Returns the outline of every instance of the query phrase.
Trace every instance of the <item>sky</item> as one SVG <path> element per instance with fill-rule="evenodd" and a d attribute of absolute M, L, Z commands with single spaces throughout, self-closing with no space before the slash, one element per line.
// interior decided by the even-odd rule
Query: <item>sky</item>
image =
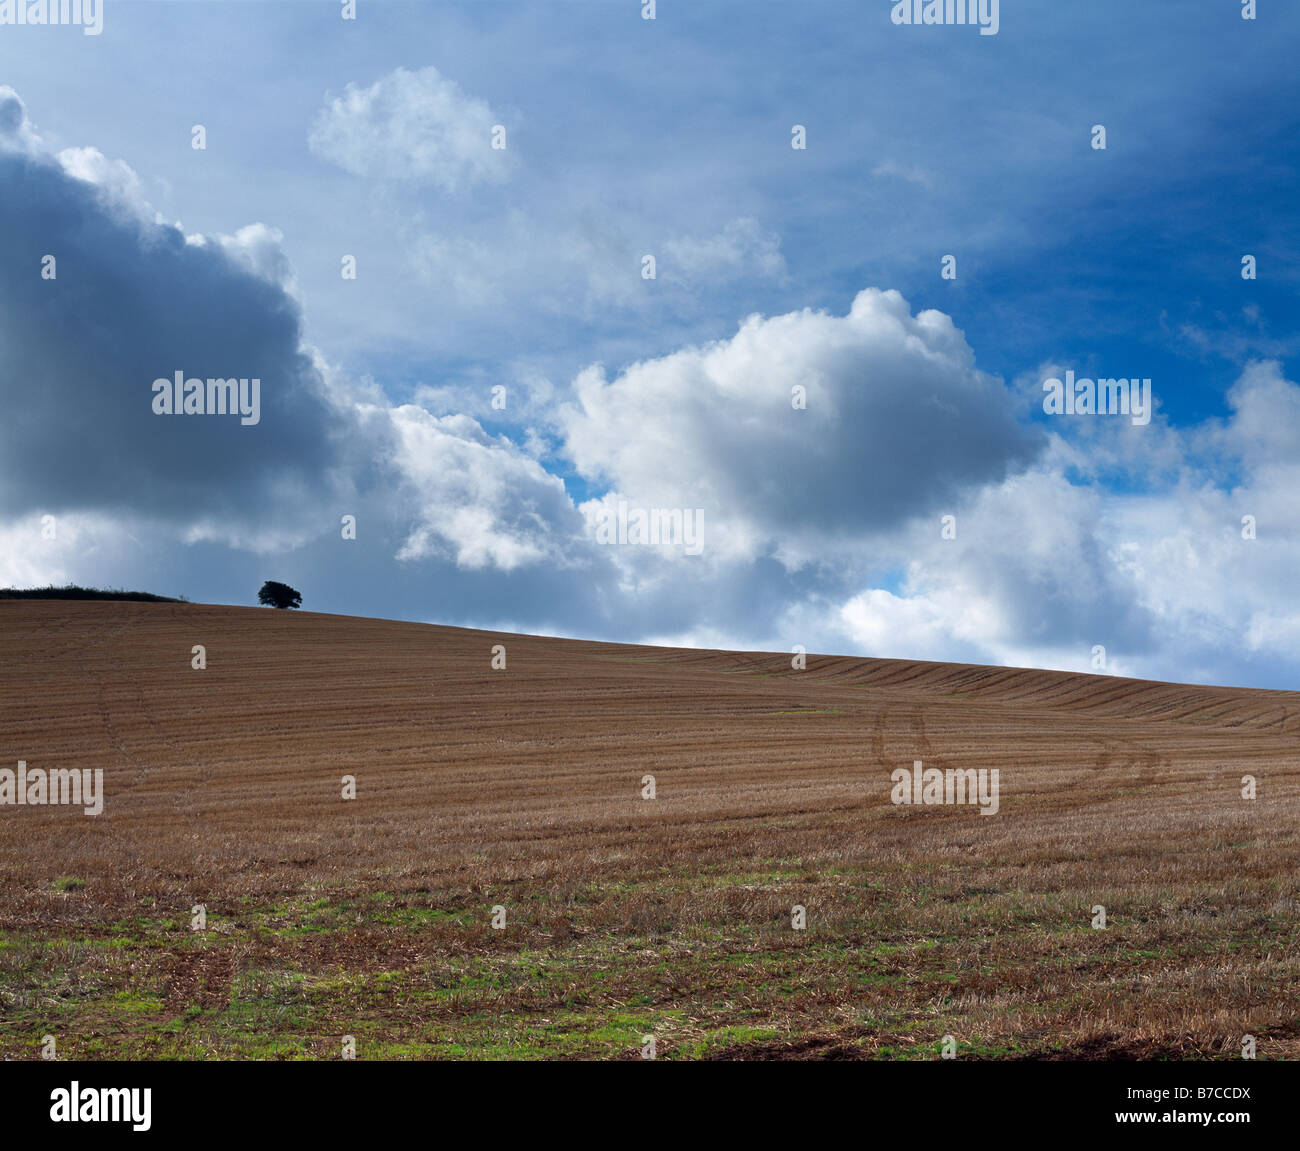
<path fill-rule="evenodd" d="M 1272 688 L 1300 688 L 1300 366 L 1295 329 L 1300 7 L 1238 0 L 1004 0 L 994 34 L 973 25 L 895 23 L 892 0 L 658 0 L 579 0 L 397 3 L 384 0 L 104 0 L 101 28 L 0 24 L 0 586 L 66 583 L 139 589 L 211 603 L 253 604 L 263 579 L 292 584 L 309 610 L 628 642 L 973 662 Z M 1147 411 L 1054 412 L 1046 381 L 1150 380 Z M 259 381 L 257 416 L 221 411 L 201 385 L 190 413 L 163 410 L 186 379 Z M 648 542 L 638 516 L 665 528 Z"/>

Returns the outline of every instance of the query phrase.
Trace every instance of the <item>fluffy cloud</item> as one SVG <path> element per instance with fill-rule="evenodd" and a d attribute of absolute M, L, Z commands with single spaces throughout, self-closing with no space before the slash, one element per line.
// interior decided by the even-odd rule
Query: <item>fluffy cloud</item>
<path fill-rule="evenodd" d="M 417 511 L 417 522 L 397 556 L 404 561 L 447 555 L 460 567 L 475 570 L 490 566 L 506 571 L 545 560 L 564 565 L 566 542 L 582 529 L 562 482 L 504 437 L 490 437 L 473 418 L 461 415 L 438 417 L 409 404 L 391 412 L 398 442 L 394 463 Z"/>
<path fill-rule="evenodd" d="M 492 129 L 498 121 L 485 101 L 469 96 L 453 81 L 441 75 L 435 67 L 414 72 L 398 69 L 365 88 L 350 83 L 342 95 L 328 100 L 311 127 L 308 144 L 316 154 L 355 175 L 435 186 L 451 193 L 485 182 L 499 182 L 508 175 L 509 150 L 492 148 Z"/>
<path fill-rule="evenodd" d="M 1092 671 L 1096 646 L 1106 648 L 1105 670 L 1113 674 L 1227 683 L 1278 682 L 1294 676 L 1300 613 L 1291 602 L 1300 555 L 1300 390 L 1274 361 L 1250 363 L 1227 392 L 1229 417 L 1186 429 L 1173 429 L 1161 416 L 1144 428 L 1104 420 L 1048 422 L 1041 438 L 1007 441 L 1039 448 L 1027 463 L 1006 451 L 1003 466 L 948 473 L 934 468 L 935 456 L 911 449 L 889 455 L 868 437 L 863 447 L 917 486 L 917 499 L 880 516 L 839 498 L 838 461 L 861 436 L 861 414 L 836 436 L 818 432 L 825 452 L 806 470 L 797 466 L 807 449 L 779 439 L 772 427 L 789 418 L 776 402 L 761 404 L 773 374 L 784 382 L 808 365 L 790 349 L 834 347 L 827 330 L 846 321 L 802 313 L 813 320 L 807 342 L 752 340 L 774 321 L 750 321 L 735 340 L 635 366 L 610 385 L 596 368 L 578 382 L 579 403 L 568 412 L 569 450 L 585 474 L 609 480 L 621 497 L 649 506 L 692 506 L 690 493 L 731 493 L 721 532 L 705 531 L 713 566 L 666 563 L 662 549 L 622 549 L 623 587 L 659 605 L 657 639 L 679 643 L 787 650 L 796 642 L 815 650 Z M 752 469 L 736 465 L 719 412 L 743 424 L 756 458 L 799 494 L 799 502 L 771 498 Z M 809 521 L 794 512 L 817 502 L 839 527 L 807 566 L 775 571 L 764 556 L 809 555 Z M 853 311 L 874 315 L 878 305 L 907 331 L 908 314 L 884 293 L 863 293 Z M 858 358 L 870 360 L 900 343 L 890 323 L 877 325 L 871 353 L 849 340 Z M 954 343 L 909 333 L 908 347 L 950 364 Z M 945 317 L 915 318 L 924 331 L 946 331 Z M 943 537 L 940 513 L 956 516 L 956 539 Z M 1113 474 L 1141 478 L 1141 487 L 1105 482 Z M 1253 517 L 1257 539 L 1242 531 L 1244 516 Z M 611 503 L 608 493 L 585 510 Z"/>
<path fill-rule="evenodd" d="M 704 508 L 723 556 L 756 555 L 776 546 L 792 563 L 804 562 L 950 501 L 968 487 L 996 481 L 1033 458 L 1041 438 L 1016 420 L 1010 396 L 1000 382 L 976 369 L 972 350 L 947 316 L 932 310 L 913 316 L 899 293 L 869 289 L 859 294 L 844 318 L 809 310 L 770 318 L 750 317 L 730 340 L 631 365 L 611 382 L 597 365 L 575 380 L 576 401 L 561 411 L 566 453 L 584 477 L 646 507 Z M 806 411 L 791 403 L 795 387 L 806 391 Z"/>
<path fill-rule="evenodd" d="M 1033 469 L 970 491 L 951 506 L 956 538 L 945 537 L 939 519 L 917 520 L 877 542 L 877 554 L 904 573 L 896 593 L 872 587 L 849 599 L 838 611 L 838 619 L 855 649 L 877 655 L 1053 666 L 1079 670 L 1088 668 L 1093 644 L 1102 644 L 1119 659 L 1148 648 L 1152 621 L 1134 595 L 1132 581 L 1117 550 L 1123 538 L 1099 489 L 1069 483 L 1054 454 Z"/>
<path fill-rule="evenodd" d="M 1108 672 L 1158 678 L 1247 683 L 1294 666 L 1294 636 L 1300 632 L 1300 613 L 1291 604 L 1295 572 L 1300 565 L 1300 443 L 1291 414 L 1300 413 L 1300 390 L 1273 361 L 1248 364 L 1229 391 L 1230 418 L 1181 431 L 1154 423 L 1147 429 L 1160 456 L 1182 461 L 1173 479 L 1150 482 L 1142 491 L 1112 490 L 1088 477 L 1067 480 L 1091 451 L 1111 462 L 1125 457 L 1132 428 L 1089 421 L 1083 449 L 1072 438 L 1085 432 L 1066 424 L 1071 440 L 1056 438 L 1034 469 L 972 492 L 956 506 L 957 540 L 943 540 L 935 524 L 917 523 L 880 546 L 880 556 L 906 571 L 896 594 L 871 587 L 822 617 L 823 627 L 841 626 L 853 648 L 881 654 L 1091 670 L 1093 645 L 1106 647 Z M 1255 539 L 1242 519 L 1251 516 Z"/>

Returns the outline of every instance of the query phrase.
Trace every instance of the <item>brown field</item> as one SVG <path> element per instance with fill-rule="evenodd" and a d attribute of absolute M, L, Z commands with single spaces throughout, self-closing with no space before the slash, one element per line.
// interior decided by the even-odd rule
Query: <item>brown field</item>
<path fill-rule="evenodd" d="M 1195 687 L 1036 671 L 817 656 L 793 672 L 789 656 L 608 645 L 304 613 L 196 605 L 0 601 L 0 768 L 104 768 L 106 810 L 92 819 L 74 808 L 0 806 L 0 1057 L 35 1058 L 50 1034 L 62 1058 L 338 1058 L 346 1034 L 361 1058 L 634 1058 L 653 1033 L 659 1058 L 935 1058 L 947 1034 L 962 1058 L 1240 1058 L 1243 1035 L 1255 1035 L 1260 1059 L 1300 1056 L 1300 959 L 1296 893 L 1300 850 L 1300 694 Z M 891 805 L 889 772 L 918 758 L 928 767 L 999 768 L 1001 811 Z M 507 647 L 507 670 L 489 668 L 494 643 Z M 190 668 L 192 645 L 206 645 L 208 669 Z M 1258 779 L 1258 799 L 1242 799 L 1242 776 Z M 807 908 L 807 929 L 791 929 L 793 905 Z M 193 905 L 206 905 L 206 928 L 191 930 Z M 657 798 L 641 799 L 643 775 L 656 776 Z M 341 799 L 343 776 L 356 777 L 356 800 Z M 1099 903 L 1109 926 L 1091 926 Z"/>

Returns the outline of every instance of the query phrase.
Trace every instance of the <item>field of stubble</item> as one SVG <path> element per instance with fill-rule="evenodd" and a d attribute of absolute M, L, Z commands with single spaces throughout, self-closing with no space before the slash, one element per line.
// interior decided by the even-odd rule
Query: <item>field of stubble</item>
<path fill-rule="evenodd" d="M 35 1059 L 50 1034 L 61 1058 L 338 1058 L 349 1035 L 359 1058 L 635 1058 L 651 1034 L 659 1058 L 935 1058 L 947 1034 L 962 1058 L 1240 1058 L 1243 1035 L 1255 1036 L 1259 1058 L 1300 1058 L 1300 759 L 1300 694 L 1189 687 L 1081 675 L 814 655 L 796 672 L 787 656 L 606 645 L 304 613 L 193 605 L 0 601 L 0 768 L 103 768 L 106 809 L 0 806 L 0 1057 Z M 893 806 L 889 772 L 919 759 L 927 766 L 1000 769 L 1000 809 Z M 193 645 L 206 646 L 207 670 L 191 669 Z M 1258 799 L 1242 799 L 1242 776 L 1257 778 Z M 506 645 L 506 670 L 489 666 L 496 643 Z M 807 928 L 791 928 L 793 906 L 806 907 Z M 356 799 L 342 800 L 343 776 L 355 777 Z M 657 798 L 641 798 L 645 775 L 655 776 Z"/>

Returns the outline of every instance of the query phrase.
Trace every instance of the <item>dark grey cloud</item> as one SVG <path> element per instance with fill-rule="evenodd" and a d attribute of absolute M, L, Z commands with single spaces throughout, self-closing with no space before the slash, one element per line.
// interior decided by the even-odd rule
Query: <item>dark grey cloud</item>
<path fill-rule="evenodd" d="M 302 349 L 300 308 L 279 284 L 261 277 L 217 243 L 189 244 L 178 227 L 153 223 L 94 183 L 74 177 L 54 158 L 20 148 L 0 152 L 0 390 L 6 418 L 0 424 L 0 512 L 8 516 L 35 510 L 121 510 L 163 519 L 248 520 L 269 500 L 302 498 L 329 485 L 333 460 L 344 446 L 346 425 L 329 401 L 320 372 Z M 153 413 L 153 382 L 182 371 L 186 378 L 260 379 L 260 423 L 247 427 L 234 415 L 160 415 Z M 13 96 L 0 100 L 0 130 L 12 138 L 23 126 L 21 103 Z M 45 257 L 53 256 L 56 279 L 41 278 Z"/>

